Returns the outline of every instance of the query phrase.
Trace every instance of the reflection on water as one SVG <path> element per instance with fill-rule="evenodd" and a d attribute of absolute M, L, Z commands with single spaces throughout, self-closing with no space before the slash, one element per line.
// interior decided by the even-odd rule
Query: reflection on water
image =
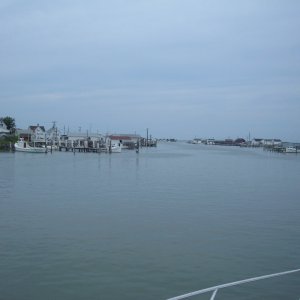
<path fill-rule="evenodd" d="M 15 185 L 15 158 L 14 156 L 7 153 L 1 153 L 0 151 L 0 162 L 5 161 L 5 164 L 0 163 L 0 197 L 3 201 L 11 199 L 13 197 L 13 193 Z"/>

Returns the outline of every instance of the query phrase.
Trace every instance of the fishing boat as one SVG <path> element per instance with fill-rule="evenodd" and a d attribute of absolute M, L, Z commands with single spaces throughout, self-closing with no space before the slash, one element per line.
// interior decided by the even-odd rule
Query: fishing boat
<path fill-rule="evenodd" d="M 48 150 L 44 147 L 33 147 L 29 145 L 29 143 L 22 138 L 20 138 L 18 142 L 14 144 L 15 150 L 16 151 L 22 152 L 37 153 L 44 153 Z"/>

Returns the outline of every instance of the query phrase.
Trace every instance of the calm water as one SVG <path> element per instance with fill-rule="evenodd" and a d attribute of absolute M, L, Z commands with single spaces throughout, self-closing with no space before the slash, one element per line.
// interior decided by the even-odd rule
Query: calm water
<path fill-rule="evenodd" d="M 0 299 L 11 300 L 27 299 L 34 300 L 47 299 L 65 300 L 112 299 L 133 300 L 163 299 L 218 284 L 300 267 L 300 155 L 289 155 L 270 153 L 259 150 L 171 143 L 159 145 L 157 149 L 144 149 L 137 155 L 133 150 L 119 154 L 94 154 L 57 152 L 51 155 L 22 153 L 0 153 Z M 300 299 L 300 273 L 284 277 L 276 278 L 219 291 L 216 299 Z M 210 299 L 208 295 L 190 299 Z"/>

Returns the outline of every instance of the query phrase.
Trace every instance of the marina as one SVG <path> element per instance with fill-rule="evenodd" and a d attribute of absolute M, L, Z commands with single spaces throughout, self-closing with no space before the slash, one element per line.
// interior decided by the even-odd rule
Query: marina
<path fill-rule="evenodd" d="M 300 300 L 300 117 L 300 34 L 300 1 L 200 1 L 196 0 L 178 1 L 68 1 L 5 1 L 0 1 L 0 87 L 0 300 L 282 300 Z"/>
<path fill-rule="evenodd" d="M 178 142 L 174 138 L 158 140 L 149 135 L 149 129 L 146 130 L 146 137 L 136 134 L 104 134 L 89 132 L 81 132 L 81 127 L 79 132 L 72 132 L 63 130 L 63 134 L 57 127 L 55 121 L 51 128 L 47 130 L 44 126 L 38 125 L 30 125 L 27 130 L 23 129 L 16 129 L 14 134 L 10 134 L 6 128 L 4 122 L 1 123 L 0 142 L 2 134 L 2 138 L 7 139 L 7 144 L 3 145 L 6 150 L 29 152 L 42 152 L 51 153 L 56 150 L 75 153 L 75 152 L 92 153 L 121 153 L 122 149 L 133 150 L 138 154 L 141 147 L 157 147 L 158 141 L 163 142 Z M 248 139 L 240 138 L 233 139 L 229 138 L 225 139 L 203 138 L 195 138 L 187 141 L 188 144 L 199 145 L 236 147 L 251 148 L 260 148 L 266 151 L 275 152 L 285 154 L 296 154 L 300 153 L 300 143 L 294 143 L 284 142 L 280 139 L 260 138 L 254 138 L 250 141 L 250 133 Z M 10 142 L 15 138 L 19 138 L 18 142 L 14 143 Z"/>
<path fill-rule="evenodd" d="M 54 121 L 53 125 L 50 129 L 46 130 L 45 127 L 38 124 L 29 126 L 28 129 L 16 129 L 12 135 L 4 126 L 2 122 L 2 134 L 0 131 L 0 142 L 3 141 L 0 145 L 0 150 L 2 148 L 6 150 L 28 152 L 35 152 L 39 153 L 44 152 L 60 151 L 71 152 L 78 152 L 99 153 L 103 152 L 110 153 L 121 153 L 122 149 L 135 150 L 138 152 L 140 147 L 157 147 L 157 139 L 148 136 L 148 129 L 146 138 L 136 134 L 108 134 L 104 135 L 99 133 L 85 132 L 66 132 L 62 133 L 56 126 Z M 15 142 L 11 142 L 14 140 L 18 140 Z"/>

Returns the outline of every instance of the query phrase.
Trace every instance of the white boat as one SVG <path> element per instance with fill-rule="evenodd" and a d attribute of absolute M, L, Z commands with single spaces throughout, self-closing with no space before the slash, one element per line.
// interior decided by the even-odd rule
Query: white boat
<path fill-rule="evenodd" d="M 121 141 L 119 140 L 114 140 L 108 139 L 106 142 L 106 148 L 108 153 L 121 153 L 122 149 L 123 146 Z"/>
<path fill-rule="evenodd" d="M 54 145 L 50 146 L 52 145 L 47 145 L 47 150 L 49 151 L 53 150 L 54 151 L 58 150 L 58 146 L 56 145 Z"/>
<path fill-rule="evenodd" d="M 285 150 L 286 153 L 297 153 L 297 148 L 293 147 L 289 146 L 291 147 L 286 147 Z"/>
<path fill-rule="evenodd" d="M 110 148 L 110 152 L 113 153 L 121 153 L 122 147 L 123 146 L 119 143 L 120 144 L 112 144 Z"/>
<path fill-rule="evenodd" d="M 192 144 L 201 144 L 202 142 L 202 140 L 197 138 L 195 138 L 194 140 L 193 138 Z"/>
<path fill-rule="evenodd" d="M 29 143 L 22 138 L 20 138 L 20 140 L 16 143 L 14 144 L 15 150 L 16 151 L 22 152 L 37 153 L 44 153 L 46 152 L 46 148 L 38 147 L 33 147 L 29 145 Z"/>

